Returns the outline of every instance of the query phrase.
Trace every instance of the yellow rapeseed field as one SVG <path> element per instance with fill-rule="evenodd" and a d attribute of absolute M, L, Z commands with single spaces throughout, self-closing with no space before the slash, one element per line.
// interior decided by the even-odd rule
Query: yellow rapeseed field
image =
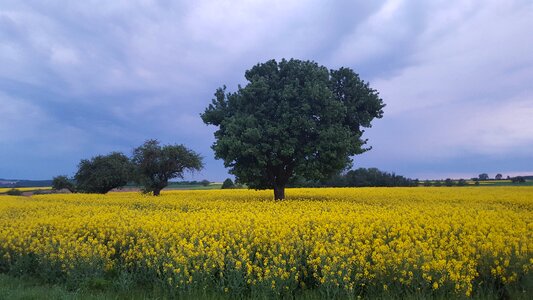
<path fill-rule="evenodd" d="M 517 281 L 531 272 L 533 264 L 533 187 L 500 187 L 418 188 L 373 188 L 287 189 L 287 200 L 279 202 L 271 201 L 272 191 L 228 190 L 182 191 L 164 192 L 159 198 L 126 192 L 103 195 L 71 194 L 36 195 L 30 198 L 0 196 L 0 271 L 8 271 L 28 263 L 35 269 L 65 277 L 83 274 L 132 274 L 142 279 L 160 282 L 170 288 L 180 290 L 197 287 L 229 292 L 263 289 L 278 295 L 304 289 L 314 289 L 356 295 L 375 290 L 445 291 L 468 296 L 479 286 L 495 282 L 504 286 Z"/>

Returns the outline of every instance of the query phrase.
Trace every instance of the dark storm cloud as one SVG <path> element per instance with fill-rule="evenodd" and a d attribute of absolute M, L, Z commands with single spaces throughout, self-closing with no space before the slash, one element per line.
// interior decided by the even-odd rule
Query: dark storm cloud
<path fill-rule="evenodd" d="M 495 160 L 494 165 L 509 171 L 533 171 L 532 158 L 533 135 L 530 117 L 532 113 L 533 48 L 528 39 L 533 23 L 533 6 L 530 1 L 487 1 L 480 3 L 456 1 L 310 1 L 258 1 L 237 3 L 233 1 L 92 1 L 74 2 L 54 1 L 5 1 L 0 8 L 0 66 L 0 177 L 48 178 L 59 173 L 72 174 L 79 159 L 116 150 L 127 152 L 148 138 L 157 138 L 166 143 L 185 143 L 206 158 L 206 169 L 195 177 L 222 180 L 227 176 L 221 162 L 215 161 L 211 149 L 213 128 L 204 125 L 198 116 L 210 101 L 216 88 L 224 84 L 231 90 L 244 83 L 243 72 L 256 63 L 273 58 L 290 58 L 311 59 L 332 68 L 350 66 L 380 92 L 387 105 L 384 118 L 366 133 L 375 149 L 355 159 L 357 164 L 377 167 L 413 176 L 467 172 L 464 166 L 478 156 L 476 169 Z"/>

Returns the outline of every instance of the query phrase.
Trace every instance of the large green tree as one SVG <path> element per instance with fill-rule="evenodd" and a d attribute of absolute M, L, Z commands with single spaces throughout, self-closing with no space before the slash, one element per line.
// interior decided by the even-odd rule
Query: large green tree
<path fill-rule="evenodd" d="M 169 179 L 178 177 L 182 179 L 185 171 L 198 171 L 203 168 L 202 157 L 198 154 L 182 145 L 169 145 L 161 146 L 159 141 L 153 139 L 147 141 L 142 145 L 134 149 L 132 161 L 136 169 L 136 182 L 144 186 L 143 191 L 147 193 L 151 192 L 153 195 L 158 196 L 161 190 L 168 185 Z"/>
<path fill-rule="evenodd" d="M 246 183 L 250 188 L 261 189 L 274 189 L 274 198 L 278 200 L 285 197 L 285 187 L 292 179 L 299 178 L 318 180 L 330 177 L 334 173 L 351 166 L 351 156 L 362 153 L 370 148 L 364 148 L 366 140 L 362 138 L 363 128 L 370 127 L 373 119 L 382 117 L 384 104 L 377 91 L 373 89 L 349 68 L 330 70 L 311 61 L 287 60 L 283 59 L 279 62 L 272 60 L 256 65 L 244 73 L 248 83 L 233 93 L 227 92 L 225 86 L 218 89 L 212 102 L 201 116 L 206 124 L 218 126 L 213 147 L 217 159 L 223 159 L 226 166 L 239 182 Z"/>
<path fill-rule="evenodd" d="M 99 155 L 89 159 L 85 159 L 81 160 L 78 166 L 78 170 L 74 177 L 77 186 L 77 190 L 81 192 L 92 193 L 106 193 L 115 188 L 121 187 L 127 184 L 131 177 L 132 171 L 132 166 L 128 157 L 119 152 L 112 152 L 111 154 L 105 155 Z"/>

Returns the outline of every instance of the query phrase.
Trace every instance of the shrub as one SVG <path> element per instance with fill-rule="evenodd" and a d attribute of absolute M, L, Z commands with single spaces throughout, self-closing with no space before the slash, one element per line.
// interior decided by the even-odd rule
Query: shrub
<path fill-rule="evenodd" d="M 14 188 L 9 190 L 5 193 L 8 195 L 14 196 L 18 196 L 22 195 L 22 191 L 21 191 L 17 189 Z"/>
<path fill-rule="evenodd" d="M 512 177 L 511 180 L 513 183 L 525 183 L 525 178 L 521 176 L 515 176 L 517 177 Z"/>
<path fill-rule="evenodd" d="M 455 183 L 452 179 L 448 178 L 445 180 L 445 185 L 449 187 L 453 186 Z"/>
<path fill-rule="evenodd" d="M 44 190 L 38 189 L 40 190 L 36 190 L 32 193 L 35 195 L 41 195 L 50 193 L 50 191 Z"/>
<path fill-rule="evenodd" d="M 221 188 L 224 189 L 230 189 L 235 188 L 235 186 L 233 182 L 230 178 L 227 178 L 223 183 Z"/>

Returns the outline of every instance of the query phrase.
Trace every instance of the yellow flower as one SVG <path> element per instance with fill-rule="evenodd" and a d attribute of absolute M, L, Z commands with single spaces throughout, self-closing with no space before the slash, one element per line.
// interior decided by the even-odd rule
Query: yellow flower
<path fill-rule="evenodd" d="M 0 265 L 11 266 L 16 258 L 30 255 L 41 261 L 56 265 L 66 274 L 88 266 L 104 273 L 122 269 L 146 271 L 175 289 L 200 284 L 216 277 L 217 282 L 228 282 L 227 274 L 237 273 L 244 278 L 241 283 L 275 289 L 299 286 L 303 288 L 310 277 L 320 285 L 351 291 L 365 285 L 376 286 L 382 284 L 385 291 L 401 283 L 416 290 L 421 285 L 418 276 L 431 288 L 454 287 L 457 295 L 471 295 L 476 279 L 484 275 L 508 284 L 529 274 L 533 267 L 533 187 L 433 188 L 356 188 L 287 189 L 287 200 L 280 202 L 270 200 L 272 191 L 235 190 L 189 191 L 167 191 L 157 198 L 125 192 L 102 195 L 72 194 L 51 194 L 28 197 L 4 197 L 0 203 Z M 222 285 L 225 292 L 230 288 Z"/>

